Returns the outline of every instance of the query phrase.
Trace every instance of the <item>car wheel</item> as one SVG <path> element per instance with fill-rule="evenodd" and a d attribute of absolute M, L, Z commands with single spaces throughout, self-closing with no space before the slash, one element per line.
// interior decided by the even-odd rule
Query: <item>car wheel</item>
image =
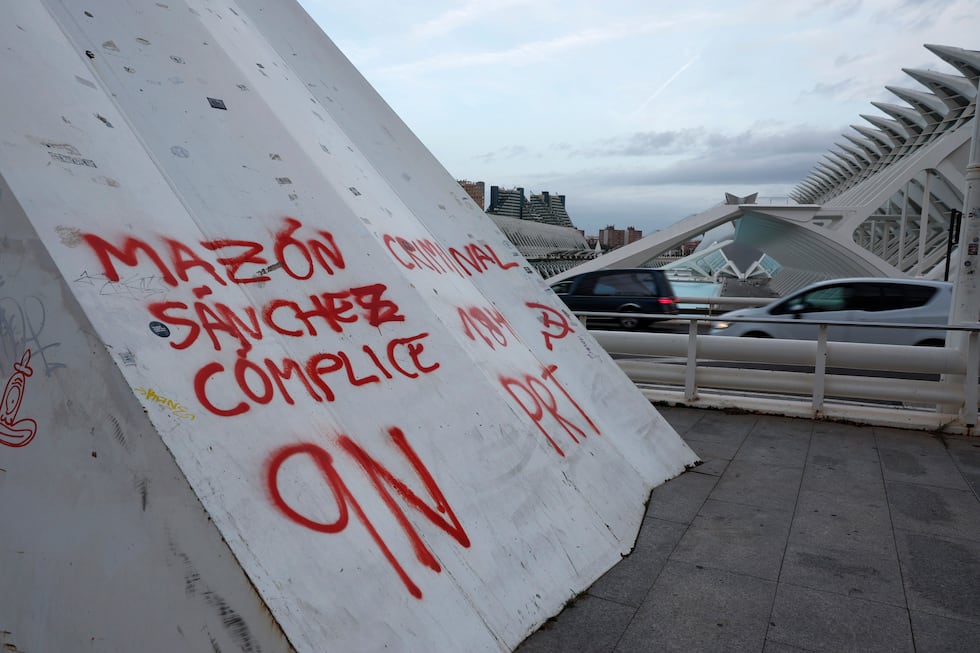
<path fill-rule="evenodd" d="M 935 339 L 929 339 L 916 343 L 916 346 L 939 347 L 945 347 L 945 343 L 943 340 Z"/>
<path fill-rule="evenodd" d="M 619 323 L 622 328 L 629 330 L 634 330 L 640 328 L 642 321 L 638 317 L 631 315 L 627 314 L 620 318 L 619 319 Z"/>
<path fill-rule="evenodd" d="M 769 334 L 761 331 L 752 331 L 747 333 L 742 337 L 759 338 L 769 338 L 773 337 Z"/>

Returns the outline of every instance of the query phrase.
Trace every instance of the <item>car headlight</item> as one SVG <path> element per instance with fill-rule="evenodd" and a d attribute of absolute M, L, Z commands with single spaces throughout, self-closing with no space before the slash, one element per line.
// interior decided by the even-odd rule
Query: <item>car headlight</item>
<path fill-rule="evenodd" d="M 713 328 L 716 330 L 722 330 L 726 329 L 730 327 L 732 323 L 724 321 L 719 322 L 715 322 Z"/>

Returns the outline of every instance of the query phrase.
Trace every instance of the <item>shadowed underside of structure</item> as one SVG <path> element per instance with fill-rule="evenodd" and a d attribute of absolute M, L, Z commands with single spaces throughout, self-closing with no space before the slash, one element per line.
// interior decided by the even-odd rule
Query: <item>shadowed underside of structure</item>
<path fill-rule="evenodd" d="M 887 87 L 903 104 L 872 102 L 883 115 L 861 114 L 869 125 L 852 125 L 854 133 L 847 133 L 790 195 L 796 204 L 765 203 L 762 199 L 728 197 L 729 201 L 682 220 L 639 241 L 551 278 L 551 282 L 588 269 L 643 265 L 688 240 L 730 222 L 735 222 L 735 239 L 762 250 L 781 265 L 770 286 L 781 294 L 818 280 L 848 276 L 918 276 L 941 279 L 944 275 L 951 212 L 962 209 L 980 69 L 980 51 L 947 46 L 925 45 L 953 71 L 903 69 L 921 88 Z"/>
<path fill-rule="evenodd" d="M 698 460 L 501 233 L 296 4 L 282 0 L 11 3 L 0 23 L 3 134 L 0 149 L 0 382 L 5 384 L 0 409 L 0 630 L 5 647 L 28 651 L 368 651 L 504 651 L 512 648 L 632 548 L 650 490 Z"/>

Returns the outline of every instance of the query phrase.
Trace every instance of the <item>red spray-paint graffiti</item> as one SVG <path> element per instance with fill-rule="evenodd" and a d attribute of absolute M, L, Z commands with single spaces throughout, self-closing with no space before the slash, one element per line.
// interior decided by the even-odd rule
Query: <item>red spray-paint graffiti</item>
<path fill-rule="evenodd" d="M 329 452 L 318 444 L 302 443 L 281 448 L 272 455 L 267 466 L 267 483 L 275 506 L 294 523 L 314 531 L 327 534 L 340 533 L 348 527 L 351 512 L 365 529 L 412 596 L 421 600 L 422 592 L 410 577 L 339 473 Z M 437 573 L 441 571 L 440 564 L 405 514 L 402 503 L 422 514 L 426 519 L 449 535 L 463 548 L 471 546 L 468 536 L 433 477 L 411 446 L 401 429 L 393 426 L 387 430 L 390 438 L 414 470 L 434 505 L 430 506 L 403 481 L 394 476 L 387 468 L 346 435 L 342 435 L 336 440 L 339 448 L 356 462 L 406 536 L 419 563 Z M 329 487 L 332 497 L 323 497 L 335 504 L 338 517 L 332 522 L 320 522 L 303 515 L 289 504 L 283 496 L 280 486 L 283 464 L 298 455 L 311 458 Z"/>
<path fill-rule="evenodd" d="M 165 301 L 147 301 L 148 314 L 167 327 L 166 334 L 174 351 L 204 348 L 225 353 L 200 367 L 192 377 L 197 401 L 212 414 L 225 417 L 237 416 L 277 400 L 291 406 L 298 400 L 334 402 L 340 385 L 356 388 L 405 379 L 414 380 L 441 368 L 433 358 L 428 331 L 389 334 L 368 345 L 350 336 L 342 339 L 346 349 L 323 344 L 326 336 L 370 327 L 373 333 L 408 320 L 383 283 L 316 289 L 299 297 L 282 295 L 232 307 L 218 300 L 212 288 L 272 282 L 277 269 L 295 282 L 322 283 L 323 273 L 332 278 L 346 267 L 346 259 L 331 232 L 304 229 L 299 221 L 285 216 L 269 247 L 255 241 L 223 238 L 200 242 L 197 247 L 161 236 L 152 243 L 128 235 L 114 243 L 92 233 L 82 236 L 101 265 L 107 283 L 119 283 L 123 267 L 139 268 L 138 274 L 168 292 Z M 436 481 L 397 426 L 385 432 L 415 478 L 397 478 L 390 468 L 345 434 L 332 440 L 333 451 L 309 441 L 275 449 L 265 464 L 265 482 L 275 508 L 294 524 L 320 534 L 344 533 L 352 521 L 361 526 L 412 596 L 421 599 L 422 592 L 405 567 L 405 559 L 413 554 L 417 563 L 439 574 L 441 564 L 416 525 L 422 517 L 462 547 L 469 548 L 470 539 Z M 560 456 L 566 455 L 558 442 L 564 437 L 576 444 L 600 430 L 556 377 L 557 366 L 550 364 L 537 373 L 500 376 L 498 381 Z M 384 243 L 395 262 L 407 270 L 465 277 L 519 267 L 518 261 L 504 261 L 490 245 L 474 242 L 447 248 L 433 241 L 384 235 Z M 494 350 L 503 349 L 520 338 L 503 314 L 493 307 L 470 306 L 457 308 L 465 336 Z M 322 504 L 333 517 L 324 520 L 305 515 L 287 483 L 294 464 L 311 464 L 323 481 L 306 487 L 323 487 Z M 312 350 L 294 358 L 272 358 L 260 355 L 263 338 L 317 338 Z M 562 313 L 530 301 L 525 306 L 539 312 L 546 347 L 573 331 Z M 29 373 L 29 350 L 21 362 L 19 394 Z M 8 426 L 17 408 L 12 401 L 2 424 Z M 391 533 L 400 531 L 404 538 L 401 547 L 394 545 Z M 397 527 L 378 528 L 379 519 L 393 520 Z M 184 285 L 187 292 L 182 298 L 169 289 Z M 297 283 L 285 284 L 293 292 Z"/>
<path fill-rule="evenodd" d="M 341 290 L 340 292 L 325 292 L 309 296 L 303 304 L 289 299 L 277 298 L 267 302 L 258 309 L 250 305 L 237 310 L 219 302 L 210 304 L 197 300 L 191 308 L 185 302 L 171 301 L 150 303 L 148 309 L 152 316 L 168 325 L 186 329 L 186 336 L 170 345 L 176 349 L 185 349 L 193 345 L 203 333 L 207 336 L 214 351 L 223 349 L 219 336 L 230 337 L 238 345 L 241 355 L 247 354 L 253 346 L 251 342 L 262 340 L 267 331 L 289 337 L 317 336 L 323 328 L 342 334 L 346 325 L 363 322 L 375 328 L 389 322 L 404 322 L 405 318 L 396 303 L 385 296 L 388 286 L 379 283 Z M 194 295 L 200 300 L 212 293 L 209 286 L 194 288 Z"/>
<path fill-rule="evenodd" d="M 562 339 L 574 331 L 567 317 L 560 312 L 551 307 L 535 302 L 525 302 L 527 307 L 540 311 L 541 315 L 541 322 L 544 329 L 541 333 L 543 334 L 546 347 L 550 352 L 553 348 L 552 341 Z"/>
<path fill-rule="evenodd" d="M 31 352 L 28 348 L 22 356 L 20 361 L 14 364 L 14 369 L 6 384 L 0 403 L 0 444 L 12 447 L 23 447 L 30 443 L 35 436 L 37 426 L 35 420 L 28 418 L 17 419 L 18 413 L 25 394 L 27 378 L 33 374 L 33 370 L 30 366 Z"/>
<path fill-rule="evenodd" d="M 194 386 L 199 402 L 213 414 L 227 417 L 242 414 L 250 410 L 251 403 L 243 400 L 233 406 L 222 408 L 217 405 L 208 389 L 212 379 L 230 374 L 244 398 L 255 404 L 268 404 L 278 395 L 289 405 L 296 403 L 284 382 L 295 376 L 309 397 L 316 402 L 333 402 L 336 398 L 335 392 L 325 377 L 336 372 L 341 382 L 346 381 L 353 387 L 382 383 L 379 373 L 388 379 L 397 377 L 413 379 L 432 372 L 440 367 L 439 362 L 427 363 L 423 360 L 424 342 L 430 334 L 424 332 L 408 338 L 396 338 L 389 341 L 384 352 L 377 352 L 367 344 L 362 346 L 363 355 L 354 360 L 343 351 L 317 353 L 304 361 L 285 358 L 279 364 L 267 357 L 261 364 L 241 356 L 236 359 L 232 370 L 217 361 L 203 366 L 194 376 Z"/>
<path fill-rule="evenodd" d="M 557 440 L 558 427 L 577 444 L 587 436 L 586 428 L 599 436 L 599 429 L 555 376 L 557 365 L 549 365 L 543 369 L 539 378 L 528 373 L 517 377 L 500 375 L 499 381 L 510 396 L 531 419 L 557 453 L 564 458 L 564 452 Z M 465 336 L 475 342 L 482 342 L 492 350 L 507 347 L 510 341 L 508 335 L 516 340 L 517 334 L 501 312 L 484 307 L 456 307 Z M 574 330 L 565 316 L 551 307 L 535 302 L 525 302 L 526 306 L 541 312 L 542 333 L 547 349 L 553 349 L 552 341 L 564 338 Z"/>
<path fill-rule="evenodd" d="M 548 365 L 541 371 L 540 378 L 527 373 L 520 378 L 500 376 L 500 382 L 510 395 L 534 422 L 537 427 L 560 456 L 564 457 L 565 453 L 556 440 L 558 426 L 576 444 L 587 437 L 586 426 L 596 435 L 601 435 L 600 430 L 557 379 L 555 375 L 557 365 Z"/>
<path fill-rule="evenodd" d="M 486 273 L 491 269 L 509 270 L 520 265 L 515 261 L 504 262 L 493 248 L 489 244 L 469 243 L 460 249 L 455 247 L 445 248 L 438 243 L 425 239 L 410 240 L 400 236 L 385 234 L 383 240 L 390 254 L 400 265 L 410 270 L 426 270 L 440 274 L 451 273 L 463 277 Z"/>
<path fill-rule="evenodd" d="M 335 401 L 335 384 L 345 382 L 354 387 L 381 383 L 383 379 L 414 379 L 439 369 L 440 363 L 424 359 L 423 351 L 428 332 L 390 338 L 379 345 L 364 344 L 359 349 L 319 351 L 300 361 L 292 358 L 251 360 L 247 357 L 257 343 L 267 337 L 313 338 L 326 333 L 341 333 L 362 323 L 376 329 L 388 324 L 405 322 L 406 318 L 382 282 L 309 294 L 303 299 L 276 297 L 258 306 L 248 304 L 238 307 L 206 299 L 214 293 L 211 287 L 271 281 L 269 273 L 280 268 L 295 281 L 309 281 L 318 269 L 331 276 L 346 266 L 345 258 L 332 233 L 320 230 L 303 235 L 300 221 L 286 216 L 269 249 L 276 262 L 270 265 L 264 246 L 258 242 L 224 238 L 199 243 L 206 250 L 220 255 L 212 262 L 185 243 L 161 236 L 158 246 L 130 236 L 115 244 L 93 234 L 83 234 L 84 241 L 92 248 L 110 282 L 120 281 L 118 266 L 136 266 L 149 261 L 165 285 L 193 284 L 194 302 L 172 300 L 148 303 L 149 314 L 176 334 L 169 346 L 181 351 L 201 344 L 218 352 L 230 346 L 238 357 L 233 363 L 213 361 L 204 365 L 194 375 L 194 388 L 200 404 L 215 415 L 228 417 L 246 413 L 252 405 L 266 405 L 278 397 L 291 406 L 296 391 L 317 402 Z M 237 388 L 239 397 L 232 399 L 213 391 L 217 383 Z M 250 275 L 244 271 L 258 266 L 262 268 Z"/>
<path fill-rule="evenodd" d="M 475 306 L 466 308 L 458 307 L 457 309 L 465 335 L 472 340 L 476 341 L 478 336 L 489 348 L 494 349 L 498 346 L 505 348 L 508 344 L 508 334 L 516 339 L 516 333 L 502 313 L 498 310 Z"/>
<path fill-rule="evenodd" d="M 265 246 L 253 241 L 219 239 L 201 242 L 201 246 L 210 251 L 224 253 L 215 260 L 223 268 L 224 274 L 220 274 L 213 264 L 193 251 L 188 245 L 169 238 L 160 238 L 164 245 L 164 255 L 145 241 L 132 237 L 125 238 L 119 247 L 94 234 L 86 233 L 82 237 L 98 257 L 108 279 L 115 282 L 121 280 L 114 261 L 133 268 L 139 264 L 141 254 L 155 265 L 165 283 L 171 286 L 190 281 L 189 271 L 197 270 L 209 280 L 223 286 L 230 282 L 236 284 L 250 284 L 270 281 L 267 268 L 259 276 L 240 276 L 240 269 L 246 264 L 265 266 L 270 262 L 263 254 Z M 295 234 L 303 225 L 292 217 L 284 217 L 284 226 L 274 236 L 273 255 L 287 275 L 296 280 L 310 279 L 318 267 L 330 275 L 346 267 L 345 260 L 331 233 L 319 229 L 316 233 L 320 238 L 299 239 Z M 171 261 L 169 267 L 164 259 Z"/>
<path fill-rule="evenodd" d="M 484 344 L 493 349 L 507 347 L 509 343 L 508 335 L 516 339 L 517 333 L 503 314 L 498 310 L 485 307 L 457 307 L 464 334 L 473 341 L 482 340 Z M 544 343 L 548 350 L 553 350 L 553 341 L 562 339 L 574 331 L 567 317 L 559 311 L 549 306 L 535 302 L 525 302 L 525 306 L 540 313 L 539 321 L 543 328 L 540 332 L 544 338 Z"/>

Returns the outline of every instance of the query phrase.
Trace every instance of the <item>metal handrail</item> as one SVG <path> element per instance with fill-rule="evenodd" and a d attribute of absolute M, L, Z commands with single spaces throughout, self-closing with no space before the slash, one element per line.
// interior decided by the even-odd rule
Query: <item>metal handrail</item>
<path fill-rule="evenodd" d="M 817 418 L 823 417 L 894 426 L 972 433 L 977 423 L 978 375 L 966 370 L 977 370 L 980 357 L 980 324 L 939 325 L 860 322 L 830 322 L 777 318 L 724 318 L 724 321 L 779 322 L 817 325 L 818 337 L 816 341 L 744 338 L 703 334 L 702 328 L 723 318 L 700 315 L 666 315 L 630 314 L 635 317 L 662 321 L 679 327 L 677 333 L 654 333 L 600 330 L 589 331 L 651 401 L 688 405 L 734 408 Z M 922 347 L 829 341 L 826 334 L 829 325 L 926 329 L 941 332 L 966 332 L 966 351 L 951 347 Z M 581 318 L 622 316 L 616 313 L 575 312 Z"/>
<path fill-rule="evenodd" d="M 759 298 L 737 297 L 712 297 L 678 296 L 674 299 L 678 305 L 694 307 L 705 306 L 704 310 L 708 316 L 713 315 L 714 309 L 719 308 L 726 310 L 734 308 L 739 308 L 763 306 L 779 298 Z"/>

